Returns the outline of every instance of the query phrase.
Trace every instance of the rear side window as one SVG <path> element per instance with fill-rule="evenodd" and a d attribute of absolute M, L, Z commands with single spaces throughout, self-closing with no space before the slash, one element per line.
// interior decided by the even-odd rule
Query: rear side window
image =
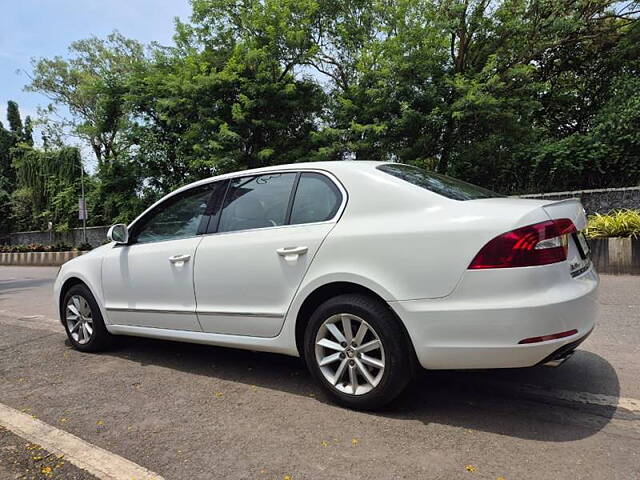
<path fill-rule="evenodd" d="M 223 232 L 261 228 L 285 225 L 288 204 L 294 182 L 296 177 L 296 173 L 278 173 L 249 177 L 244 177 L 231 180 L 222 211 L 218 231 Z"/>
<path fill-rule="evenodd" d="M 301 224 L 326 221 L 333 218 L 340 206 L 342 197 L 340 192 L 334 183 L 322 174 L 310 172 L 306 172 L 301 174 L 297 188 L 291 214 L 290 224 Z"/>
<path fill-rule="evenodd" d="M 458 200 L 471 200 L 478 199 L 502 197 L 502 195 L 489 190 L 454 178 L 424 170 L 413 166 L 402 164 L 385 164 L 377 167 L 377 169 L 415 185 L 451 199 Z"/>

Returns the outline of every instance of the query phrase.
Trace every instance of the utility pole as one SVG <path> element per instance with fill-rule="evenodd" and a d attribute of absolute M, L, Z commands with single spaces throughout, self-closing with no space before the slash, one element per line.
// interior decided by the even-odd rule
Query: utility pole
<path fill-rule="evenodd" d="M 87 211 L 86 204 L 85 194 L 84 179 L 84 171 L 82 159 L 80 159 L 81 177 L 81 209 L 82 209 L 81 213 L 83 224 L 83 243 L 87 243 L 86 222 Z"/>

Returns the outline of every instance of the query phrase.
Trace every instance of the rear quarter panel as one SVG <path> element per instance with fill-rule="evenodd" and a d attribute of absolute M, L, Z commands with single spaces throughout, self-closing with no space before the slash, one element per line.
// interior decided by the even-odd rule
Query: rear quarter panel
<path fill-rule="evenodd" d="M 464 201 L 451 200 L 373 169 L 356 172 L 335 172 L 349 192 L 349 201 L 341 219 L 325 240 L 301 285 L 300 294 L 321 279 L 332 279 L 336 281 L 354 281 L 375 291 L 387 301 L 445 297 L 453 291 L 473 258 L 485 243 L 499 234 L 520 226 L 548 220 L 540 205 L 546 202 L 531 200 L 499 199 Z"/>

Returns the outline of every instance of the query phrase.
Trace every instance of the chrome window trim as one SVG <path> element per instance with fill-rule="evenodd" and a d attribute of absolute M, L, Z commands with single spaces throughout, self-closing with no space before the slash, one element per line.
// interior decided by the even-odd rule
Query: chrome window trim
<path fill-rule="evenodd" d="M 241 174 L 228 178 L 232 180 L 239 178 L 252 177 L 256 177 L 264 175 L 283 173 L 317 173 L 326 177 L 333 182 L 340 192 L 342 199 L 339 207 L 332 218 L 324 221 L 319 222 L 301 223 L 254 228 L 248 229 L 219 232 L 204 233 L 200 236 L 224 235 L 248 232 L 263 231 L 285 228 L 309 226 L 336 223 L 340 219 L 348 201 L 348 193 L 342 184 L 331 172 L 320 169 L 282 169 L 256 174 Z"/>
<path fill-rule="evenodd" d="M 221 232 L 215 232 L 202 234 L 203 237 L 215 235 L 224 235 L 240 233 L 261 231 L 300 227 L 316 225 L 330 224 L 335 223 L 334 219 L 321 222 L 306 223 L 289 225 L 283 225 L 267 227 L 262 227 L 249 229 L 237 230 Z"/>
<path fill-rule="evenodd" d="M 216 235 L 269 230 L 281 228 L 318 225 L 336 223 L 341 217 L 345 209 L 348 202 L 348 193 L 346 189 L 340 181 L 333 173 L 323 169 L 313 168 L 284 168 L 258 173 L 246 173 L 242 171 L 214 178 L 195 185 L 189 188 L 184 188 L 178 189 L 159 200 L 144 211 L 127 227 L 129 231 L 149 213 L 154 209 L 175 195 L 181 194 L 193 189 L 218 182 L 240 178 L 251 177 L 281 173 L 317 173 L 325 176 L 336 185 L 342 196 L 341 204 L 332 218 L 321 222 L 316 222 L 282 225 L 224 232 L 199 233 L 194 236 L 148 242 L 139 244 L 135 243 L 120 246 L 132 247 L 136 245 L 146 245 L 179 240 Z"/>

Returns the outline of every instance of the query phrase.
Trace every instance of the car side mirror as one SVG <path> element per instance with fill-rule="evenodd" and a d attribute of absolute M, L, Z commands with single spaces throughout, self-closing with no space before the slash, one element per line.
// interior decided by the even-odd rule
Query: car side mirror
<path fill-rule="evenodd" d="M 117 224 L 110 227 L 107 234 L 107 238 L 111 241 L 117 244 L 127 244 L 129 237 L 127 226 L 124 224 Z"/>

